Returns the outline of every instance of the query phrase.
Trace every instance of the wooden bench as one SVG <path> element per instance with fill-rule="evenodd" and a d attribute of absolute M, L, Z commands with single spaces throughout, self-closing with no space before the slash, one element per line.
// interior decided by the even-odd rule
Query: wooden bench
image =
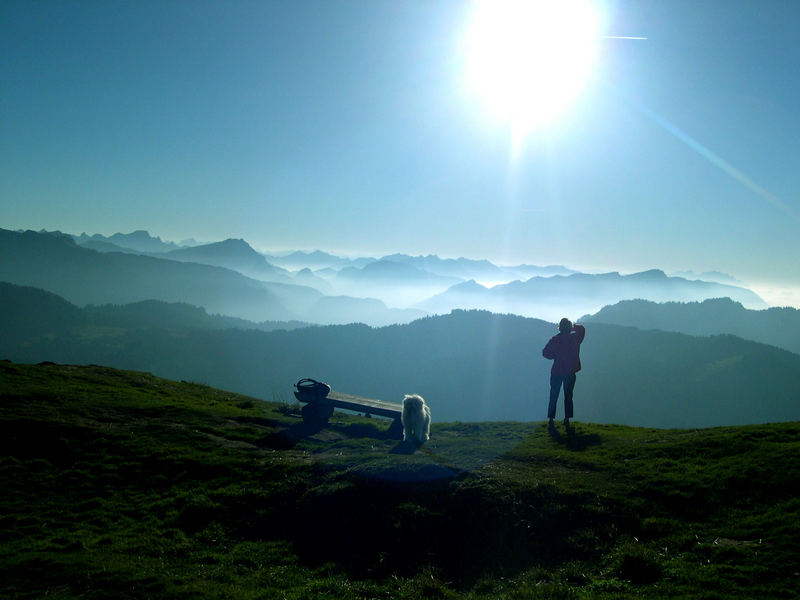
<path fill-rule="evenodd" d="M 402 405 L 338 392 L 330 390 L 325 395 L 325 391 L 313 391 L 295 385 L 296 389 L 294 393 L 297 400 L 305 404 L 300 411 L 305 423 L 317 425 L 323 425 L 327 423 L 336 408 L 362 413 L 368 416 L 378 416 L 392 419 L 393 421 L 389 428 L 388 433 L 391 437 L 401 438 L 403 429 L 401 419 Z"/>

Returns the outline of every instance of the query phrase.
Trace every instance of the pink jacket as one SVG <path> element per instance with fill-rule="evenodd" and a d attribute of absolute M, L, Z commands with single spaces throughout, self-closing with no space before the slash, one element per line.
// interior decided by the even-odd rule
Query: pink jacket
<path fill-rule="evenodd" d="M 574 374 L 581 369 L 580 356 L 579 357 L 580 346 L 585 336 L 585 329 L 582 325 L 574 324 L 572 332 L 564 334 L 560 333 L 551 338 L 542 351 L 543 356 L 548 359 L 555 360 L 551 369 L 551 374 L 562 376 Z"/>

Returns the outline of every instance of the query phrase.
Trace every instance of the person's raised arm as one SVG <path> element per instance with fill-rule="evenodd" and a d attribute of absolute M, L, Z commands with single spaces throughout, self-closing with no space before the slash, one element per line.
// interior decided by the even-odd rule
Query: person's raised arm
<path fill-rule="evenodd" d="M 585 327 L 577 323 L 573 325 L 573 330 L 578 337 L 578 342 L 581 343 L 585 337 Z"/>

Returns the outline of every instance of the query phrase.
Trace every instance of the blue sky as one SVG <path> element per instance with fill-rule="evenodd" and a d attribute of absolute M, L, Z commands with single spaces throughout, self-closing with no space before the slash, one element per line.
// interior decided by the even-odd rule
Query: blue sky
<path fill-rule="evenodd" d="M 800 1 L 741 1 L 601 2 L 605 35 L 643 36 L 646 40 L 601 40 L 592 79 L 561 116 L 529 134 L 513 154 L 507 124 L 491 119 L 464 87 L 464 36 L 474 6 L 460 1 L 188 2 L 38 2 L 2 0 L 0 12 L 0 227 L 108 233 L 143 229 L 170 240 L 243 238 L 262 250 L 321 249 L 339 253 L 379 255 L 397 252 L 488 258 L 499 263 L 559 264 L 593 270 L 723 270 L 751 283 L 800 289 L 800 40 Z"/>

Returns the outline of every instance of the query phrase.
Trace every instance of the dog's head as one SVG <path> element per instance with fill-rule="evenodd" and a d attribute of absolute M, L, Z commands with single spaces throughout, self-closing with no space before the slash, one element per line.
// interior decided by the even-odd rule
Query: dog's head
<path fill-rule="evenodd" d="M 403 401 L 403 405 L 404 409 L 411 410 L 420 410 L 424 404 L 424 400 L 421 396 L 414 394 L 410 395 L 405 395 Z"/>

